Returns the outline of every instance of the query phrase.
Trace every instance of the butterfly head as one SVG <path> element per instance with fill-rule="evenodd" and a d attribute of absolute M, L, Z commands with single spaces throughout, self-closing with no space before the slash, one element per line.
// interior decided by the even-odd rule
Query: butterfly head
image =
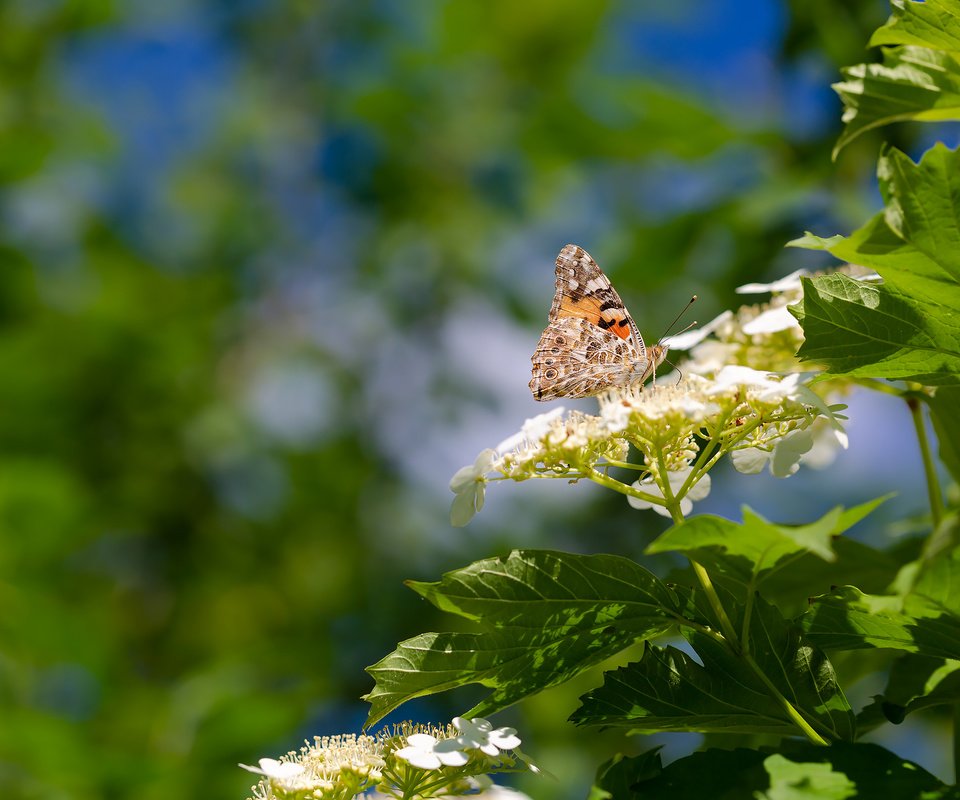
<path fill-rule="evenodd" d="M 656 369 L 665 361 L 668 350 L 668 346 L 662 343 L 650 347 L 647 352 L 648 362 L 643 372 L 640 382 L 645 383 L 649 376 L 656 377 Z"/>

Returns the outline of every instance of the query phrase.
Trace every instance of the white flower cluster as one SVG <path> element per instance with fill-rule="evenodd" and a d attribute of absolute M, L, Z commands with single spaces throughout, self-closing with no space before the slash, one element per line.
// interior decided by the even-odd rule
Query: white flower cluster
<path fill-rule="evenodd" d="M 449 486 L 456 496 L 451 509 L 451 522 L 460 527 L 482 508 L 486 484 L 492 480 L 523 480 L 535 477 L 586 478 L 625 494 L 631 506 L 678 518 L 690 513 L 693 502 L 709 494 L 709 469 L 727 453 L 737 471 L 755 474 L 766 467 L 778 478 L 794 474 L 803 460 L 818 467 L 827 464 L 837 449 L 848 445 L 836 404 L 831 406 L 822 398 L 837 387 L 822 382 L 815 393 L 794 353 L 802 342 L 801 326 L 787 308 L 801 298 L 801 271 L 772 284 L 751 284 L 740 288 L 740 293 L 772 292 L 773 298 L 766 304 L 741 307 L 736 313 L 728 311 L 700 329 L 671 338 L 670 348 L 691 350 L 678 384 L 665 380 L 656 386 L 611 391 L 599 396 L 599 416 L 557 408 L 526 421 L 519 432 L 493 449 L 484 450 L 472 465 L 457 471 Z M 627 485 L 608 474 L 614 466 L 641 470 L 641 478 Z M 626 464 L 630 445 L 643 455 L 642 465 Z"/>
<path fill-rule="evenodd" d="M 452 797 L 466 795 L 494 798 L 498 791 L 487 773 L 516 771 L 515 755 L 521 759 L 523 770 L 540 771 L 517 750 L 522 742 L 513 728 L 495 728 L 485 719 L 455 717 L 452 724 L 442 727 L 405 723 L 394 727 L 393 732 L 383 731 L 375 737 L 348 735 L 315 738 L 314 742 L 277 760 L 269 758 L 260 759 L 257 768 L 241 764 L 242 768 L 261 776 L 260 782 L 253 787 L 253 800 L 286 800 L 305 798 L 316 800 L 352 800 L 369 789 L 377 787 L 377 797 Z"/>
<path fill-rule="evenodd" d="M 439 738 L 431 734 L 417 733 L 406 737 L 408 745 L 394 752 L 396 756 L 421 769 L 430 770 L 438 769 L 443 766 L 461 767 L 467 764 L 471 757 L 471 751 L 477 751 L 490 758 L 498 758 L 503 751 L 516 749 L 521 743 L 515 729 L 506 727 L 494 729 L 489 721 L 483 718 L 467 719 L 455 716 L 453 724 L 457 731 L 455 736 Z"/>
<path fill-rule="evenodd" d="M 242 768 L 263 777 L 253 789 L 253 800 L 277 800 L 290 797 L 314 797 L 320 800 L 351 800 L 363 791 L 378 784 L 385 766 L 383 737 L 347 734 L 327 737 L 316 737 L 312 744 L 308 742 L 298 753 L 292 751 L 279 760 L 268 758 L 259 759 L 258 768 L 240 764 Z"/>

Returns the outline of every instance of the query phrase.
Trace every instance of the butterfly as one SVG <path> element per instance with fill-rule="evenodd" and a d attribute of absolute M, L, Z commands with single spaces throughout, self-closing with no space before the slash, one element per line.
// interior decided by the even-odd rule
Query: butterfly
<path fill-rule="evenodd" d="M 543 401 L 564 397 L 577 398 L 595 395 L 611 388 L 642 385 L 664 360 L 668 347 L 659 343 L 648 350 L 637 327 L 617 293 L 592 257 L 578 245 L 567 244 L 556 258 L 556 290 L 545 330 L 531 359 L 533 367 L 529 386 L 536 400 Z"/>

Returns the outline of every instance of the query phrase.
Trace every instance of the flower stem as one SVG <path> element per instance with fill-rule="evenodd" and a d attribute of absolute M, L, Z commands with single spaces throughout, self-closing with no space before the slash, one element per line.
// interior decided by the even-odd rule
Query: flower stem
<path fill-rule="evenodd" d="M 940 488 L 936 473 L 919 399 L 913 395 L 907 395 L 905 398 L 913 420 L 922 457 L 934 530 L 938 529 L 941 523 L 943 514 L 943 502 Z"/>
<path fill-rule="evenodd" d="M 625 484 L 593 468 L 591 472 L 583 475 L 598 484 L 605 487 L 627 496 L 636 498 L 640 500 L 657 504 L 663 504 L 663 498 L 659 497 L 637 490 L 631 485 Z"/>

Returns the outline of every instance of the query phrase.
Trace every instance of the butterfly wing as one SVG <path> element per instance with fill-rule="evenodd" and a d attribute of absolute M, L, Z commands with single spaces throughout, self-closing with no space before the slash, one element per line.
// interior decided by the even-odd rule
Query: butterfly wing
<path fill-rule="evenodd" d="M 536 400 L 548 400 L 560 397 L 583 397 L 593 395 L 615 386 L 633 383 L 652 369 L 642 338 L 617 293 L 591 256 L 580 247 L 572 244 L 564 247 L 556 259 L 556 290 L 549 316 L 549 322 L 532 357 L 533 373 L 529 386 Z"/>
<path fill-rule="evenodd" d="M 568 243 L 556 258 L 556 289 L 549 316 L 550 322 L 567 317 L 581 318 L 621 339 L 630 341 L 641 356 L 645 356 L 645 347 L 641 335 L 618 294 L 592 257 L 582 247 Z"/>

